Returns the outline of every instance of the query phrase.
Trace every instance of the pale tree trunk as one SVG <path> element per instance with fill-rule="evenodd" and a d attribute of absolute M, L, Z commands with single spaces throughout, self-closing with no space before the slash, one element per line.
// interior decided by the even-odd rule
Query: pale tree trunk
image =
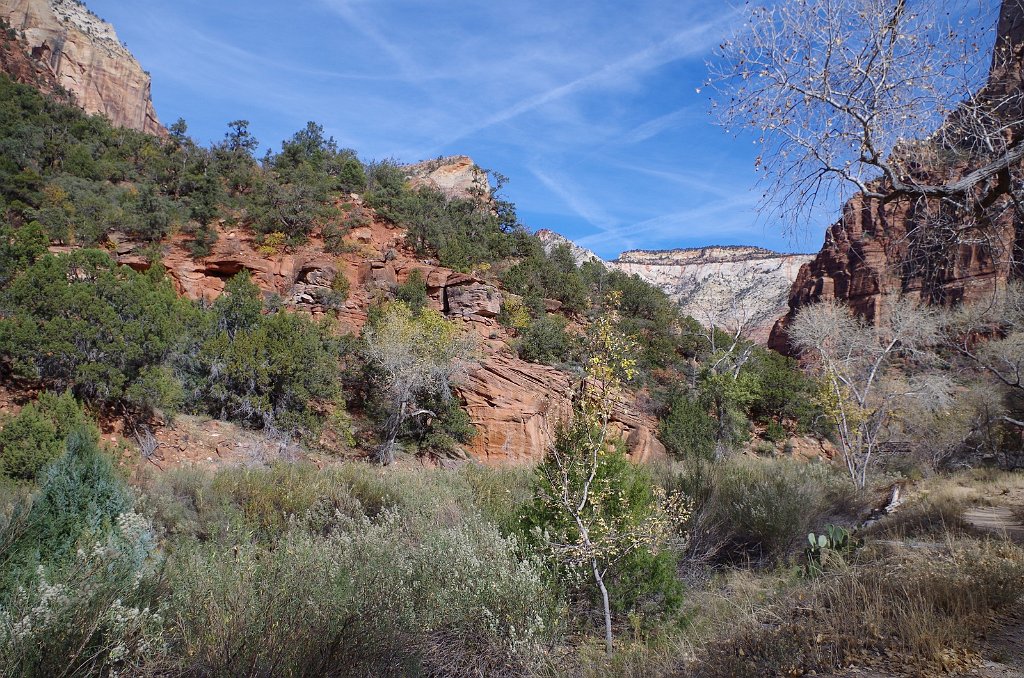
<path fill-rule="evenodd" d="M 594 577 L 602 596 L 603 611 L 605 626 L 605 637 L 606 655 L 611 656 L 613 652 L 612 618 L 610 608 L 609 594 L 603 580 L 603 576 L 600 571 L 597 559 L 592 559 L 592 565 Z"/>
<path fill-rule="evenodd" d="M 406 402 L 403 401 L 399 406 L 398 412 L 392 417 L 388 423 L 386 433 L 386 438 L 379 448 L 376 455 L 378 463 L 385 466 L 389 465 L 394 462 L 394 450 L 395 444 L 401 425 L 405 418 Z"/>

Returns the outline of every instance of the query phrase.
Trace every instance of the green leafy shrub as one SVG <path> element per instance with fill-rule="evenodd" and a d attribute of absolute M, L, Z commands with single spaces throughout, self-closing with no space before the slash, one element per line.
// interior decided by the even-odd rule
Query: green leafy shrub
<path fill-rule="evenodd" d="M 351 286 L 347 276 L 343 270 L 338 270 L 331 282 L 330 292 L 322 301 L 325 307 L 337 310 L 340 309 L 348 298 Z"/>
<path fill-rule="evenodd" d="M 671 618 L 684 602 L 682 584 L 675 575 L 678 553 L 672 548 L 649 549 L 638 548 L 602 561 L 612 611 L 617 614 L 632 614 L 653 619 Z M 595 495 L 611 498 L 586 507 L 586 511 L 598 513 L 595 524 L 607 532 L 606 536 L 596 533 L 590 535 L 592 539 L 613 538 L 621 532 L 628 532 L 629 526 L 642 524 L 661 508 L 663 502 L 649 469 L 630 463 L 621 451 L 601 453 L 592 483 Z M 523 538 L 535 548 L 543 550 L 549 538 L 560 544 L 575 544 L 579 529 L 573 517 L 548 500 L 562 489 L 551 480 L 564 478 L 552 453 L 535 473 L 534 502 L 524 510 L 522 521 Z M 555 557 L 547 560 L 550 574 L 572 602 L 584 609 L 594 609 L 599 592 L 587 567 L 567 567 Z M 572 455 L 571 449 L 585 444 L 589 437 L 583 425 L 577 424 L 559 431 L 555 443 Z M 586 483 L 587 476 L 568 480 L 573 487 Z M 568 473 L 581 472 L 582 467 L 571 466 Z"/>
<path fill-rule="evenodd" d="M 795 548 L 805 540 L 808 532 L 829 522 L 854 519 L 861 506 L 855 493 L 835 470 L 825 465 L 787 460 L 737 459 L 717 465 L 700 481 L 706 485 L 694 492 L 704 498 L 700 519 L 703 525 L 714 532 L 712 540 L 717 540 L 721 558 L 730 561 L 751 561 L 765 565 L 774 564 L 795 553 Z"/>
<path fill-rule="evenodd" d="M 433 394 L 424 401 L 424 406 L 436 415 L 429 420 L 415 419 L 408 421 L 407 434 L 416 441 L 421 453 L 434 457 L 466 457 L 460 446 L 470 442 L 478 433 L 468 414 L 462 407 L 458 400 Z"/>
<path fill-rule="evenodd" d="M 412 312 L 414 317 L 418 317 L 420 313 L 426 305 L 428 300 L 426 284 L 423 274 L 419 269 L 414 269 L 403 283 L 399 285 L 396 291 L 396 299 L 406 304 Z"/>
<path fill-rule="evenodd" d="M 147 374 L 146 370 L 162 363 L 198 316 L 196 306 L 178 297 L 169 281 L 161 277 L 156 269 L 145 275 L 115 264 L 106 252 L 95 250 L 82 250 L 59 256 L 46 255 L 17 277 L 0 293 L 8 313 L 0 320 L 0 353 L 13 367 L 15 372 L 57 390 L 72 389 L 77 396 L 113 403 L 123 398 L 135 382 Z"/>
<path fill-rule="evenodd" d="M 787 438 L 787 432 L 784 426 L 780 423 L 776 421 L 769 421 L 765 428 L 763 435 L 766 440 L 775 443 L 781 442 Z"/>
<path fill-rule="evenodd" d="M 514 344 L 520 357 L 531 362 L 550 364 L 562 363 L 569 360 L 573 347 L 572 337 L 566 332 L 567 320 L 560 316 L 545 314 L 531 322 L 521 330 L 520 335 Z"/>
<path fill-rule="evenodd" d="M 568 247 L 563 245 L 554 248 L 550 254 L 546 253 L 538 240 L 533 239 L 528 242 L 526 255 L 501 276 L 502 282 L 508 290 L 523 297 L 539 299 L 549 298 L 561 301 L 565 310 L 575 313 L 583 312 L 588 307 L 588 290 L 584 281 Z"/>
<path fill-rule="evenodd" d="M 0 589 L 0 673 L 29 676 L 134 674 L 163 652 L 162 621 L 157 611 L 146 606 L 146 587 L 156 565 L 156 539 L 147 520 L 133 511 L 132 495 L 91 436 L 76 431 L 68 437 L 67 453 L 46 469 L 29 503 L 19 507 L 1 535 L 5 568 Z"/>
<path fill-rule="evenodd" d="M 28 404 L 15 416 L 5 423 L 0 433 L 0 467 L 5 476 L 22 480 L 33 480 L 49 464 L 64 454 L 67 438 L 73 431 L 87 436 L 95 441 L 99 433 L 69 391 L 61 395 L 42 393 L 36 402 Z"/>
<path fill-rule="evenodd" d="M 678 393 L 671 399 L 668 411 L 659 424 L 660 438 L 670 452 L 685 458 L 712 460 L 715 456 L 717 424 L 708 413 L 707 407 L 697 400 L 684 393 Z"/>
<path fill-rule="evenodd" d="M 794 421 L 801 432 L 828 433 L 815 396 L 817 389 L 815 382 L 802 371 L 796 361 L 773 351 L 756 348 L 751 359 L 744 367 L 744 371 L 750 374 L 757 381 L 758 386 L 748 407 L 751 418 L 766 424 L 776 437 L 770 439 L 777 443 L 785 434 L 777 434 L 783 419 Z"/>

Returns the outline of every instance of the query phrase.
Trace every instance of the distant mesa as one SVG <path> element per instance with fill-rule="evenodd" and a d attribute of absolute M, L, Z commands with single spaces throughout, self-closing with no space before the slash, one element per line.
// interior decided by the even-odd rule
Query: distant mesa
<path fill-rule="evenodd" d="M 689 315 L 706 325 L 711 323 L 733 330 L 741 325 L 749 338 L 761 344 L 766 344 L 775 321 L 787 312 L 790 291 L 802 265 L 814 258 L 812 254 L 782 254 L 763 248 L 751 246 L 713 246 L 659 250 L 632 250 L 622 253 L 615 260 L 603 262 L 595 253 L 550 230 L 544 229 L 536 233 L 549 251 L 560 245 L 568 246 L 577 264 L 597 260 L 610 269 L 637 276 L 663 290 Z"/>

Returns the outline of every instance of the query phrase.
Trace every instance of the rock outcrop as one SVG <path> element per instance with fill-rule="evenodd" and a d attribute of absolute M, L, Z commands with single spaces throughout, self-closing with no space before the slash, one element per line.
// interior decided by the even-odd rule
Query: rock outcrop
<path fill-rule="evenodd" d="M 590 250 L 580 246 L 569 239 L 555 232 L 548 229 L 539 229 L 535 234 L 542 243 L 546 252 L 550 254 L 556 247 L 563 246 L 568 247 L 575 263 L 579 266 L 585 263 L 594 261 L 606 264 L 597 254 Z"/>
<path fill-rule="evenodd" d="M 0 0 L 0 15 L 16 33 L 17 38 L 31 58 L 32 68 L 47 71 L 48 77 L 69 92 L 80 107 L 90 114 L 104 114 L 113 124 L 163 136 L 166 132 L 157 117 L 150 97 L 151 79 L 118 38 L 112 26 L 91 13 L 84 5 L 74 0 Z M 0 64 L 14 79 L 36 85 L 26 77 L 24 63 L 3 59 Z"/>
<path fill-rule="evenodd" d="M 17 30 L 12 29 L 0 30 L 0 73 L 4 73 L 16 82 L 34 87 L 45 94 L 54 94 L 60 89 L 56 79 L 50 69 L 32 57 L 24 43 L 19 39 Z"/>
<path fill-rule="evenodd" d="M 571 385 L 567 374 L 551 367 L 523 361 L 506 351 L 499 351 L 485 357 L 457 390 L 479 432 L 470 444 L 469 451 L 475 458 L 494 464 L 535 464 L 542 460 L 544 452 L 553 443 L 556 426 L 571 415 Z M 666 458 L 665 446 L 656 438 L 657 421 L 654 417 L 643 414 L 636 403 L 623 400 L 616 403 L 612 415 L 612 427 L 624 440 L 631 458 L 637 461 L 650 461 Z"/>
<path fill-rule="evenodd" d="M 407 177 L 413 187 L 426 186 L 438 190 L 450 199 L 455 198 L 470 199 L 474 198 L 486 200 L 490 198 L 490 188 L 486 172 L 479 167 L 472 159 L 466 156 L 451 156 L 404 166 Z"/>
<path fill-rule="evenodd" d="M 789 295 L 789 310 L 772 331 L 769 346 L 783 352 L 790 352 L 786 330 L 801 307 L 816 301 L 838 299 L 869 320 L 881 317 L 892 300 L 902 295 L 928 303 L 948 304 L 981 300 L 995 294 L 1012 276 L 1019 276 L 1024 248 L 1024 224 L 1009 192 L 998 185 L 986 200 L 989 214 L 997 215 L 988 225 L 954 241 L 938 237 L 931 214 L 935 212 L 937 202 L 899 198 L 886 202 L 857 194 L 843 207 L 841 219 L 828 229 L 822 249 L 815 258 L 802 267 Z M 1021 120 L 1024 72 L 1024 9 L 1018 2 L 1003 2 L 995 49 L 989 80 L 980 96 L 1011 103 L 998 112 L 1012 120 Z M 960 165 L 920 166 L 918 180 L 924 183 L 940 183 L 960 179 L 976 169 L 969 163 Z M 1020 125 L 1009 125 L 1006 130 L 1011 145 L 1022 143 Z M 1020 164 L 1005 177 L 1009 189 L 1019 178 Z"/>

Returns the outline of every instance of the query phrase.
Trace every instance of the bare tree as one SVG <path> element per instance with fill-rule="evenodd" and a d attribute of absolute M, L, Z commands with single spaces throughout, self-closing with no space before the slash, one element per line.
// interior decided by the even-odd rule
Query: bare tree
<path fill-rule="evenodd" d="M 883 444 L 887 442 L 891 424 L 900 407 L 915 399 L 933 411 L 948 404 L 951 385 L 941 376 L 929 375 L 921 368 L 935 357 L 931 349 L 940 341 L 940 326 L 935 312 L 902 299 L 896 302 L 877 326 L 854 315 L 849 307 L 835 301 L 822 302 L 805 307 L 799 313 L 789 331 L 790 340 L 816 368 L 822 380 L 821 404 L 835 426 L 843 459 L 853 482 L 862 489 L 866 486 L 869 468 Z M 914 369 L 893 369 L 898 359 Z"/>
<path fill-rule="evenodd" d="M 792 230 L 821 206 L 829 210 L 858 190 L 866 199 L 939 202 L 943 214 L 955 213 L 957 217 L 944 219 L 954 237 L 990 223 L 1019 202 L 1021 161 L 1024 157 L 1024 98 L 1020 86 L 1020 25 L 1024 20 L 1023 0 L 1003 0 L 997 22 L 993 3 L 955 0 L 789 0 L 754 8 L 734 39 L 726 41 L 711 68 L 710 84 L 722 95 L 714 104 L 726 129 L 753 131 L 762 149 L 755 165 L 768 176 L 764 204 Z"/>
<path fill-rule="evenodd" d="M 894 440 L 913 459 L 924 464 L 933 471 L 938 470 L 965 452 L 976 455 L 982 453 L 987 442 L 984 436 L 979 436 L 993 416 L 998 417 L 1003 410 L 999 393 L 993 391 L 988 381 L 977 381 L 953 390 L 952 397 L 927 399 L 915 398 L 906 403 L 897 424 Z"/>
<path fill-rule="evenodd" d="M 963 306 L 949 323 L 950 335 L 958 351 L 1007 387 L 1024 390 L 1024 283 L 1014 280 L 989 303 L 976 303 Z"/>
<path fill-rule="evenodd" d="M 384 439 L 377 451 L 376 458 L 379 463 L 386 465 L 394 461 L 395 442 L 403 424 L 409 419 L 425 415 L 435 416 L 433 412 L 417 405 L 425 396 L 435 395 L 451 399 L 451 387 L 463 373 L 467 364 L 474 356 L 475 341 L 436 311 L 426 309 L 416 318 L 405 304 L 394 302 L 385 305 L 377 319 L 364 330 L 367 359 L 379 369 L 379 381 L 387 397 L 390 414 L 384 432 Z"/>

